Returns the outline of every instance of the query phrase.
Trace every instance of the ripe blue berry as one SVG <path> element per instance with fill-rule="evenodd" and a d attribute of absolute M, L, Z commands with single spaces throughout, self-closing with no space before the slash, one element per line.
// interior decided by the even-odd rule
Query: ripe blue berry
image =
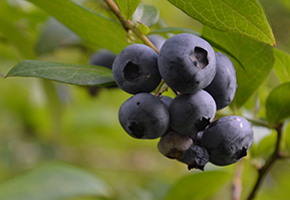
<path fill-rule="evenodd" d="M 116 57 L 116 55 L 110 51 L 106 49 L 101 49 L 93 54 L 90 58 L 89 64 L 94 65 L 102 66 L 107 68 L 112 69 L 112 67 L 114 60 Z"/>
<path fill-rule="evenodd" d="M 149 93 L 138 93 L 127 100 L 122 104 L 119 110 L 119 121 L 124 130 L 130 135 L 135 138 L 146 139 L 154 139 L 162 136 L 167 130 L 169 126 L 170 118 L 168 110 L 165 104 L 157 97 Z"/>
<path fill-rule="evenodd" d="M 216 111 L 216 105 L 214 100 L 205 90 L 201 90 L 193 94 L 181 94 L 175 97 L 169 107 L 170 117 L 171 121 L 170 126 L 177 132 L 184 135 L 193 135 L 204 129 L 213 119 L 215 115 Z"/>
<path fill-rule="evenodd" d="M 96 52 L 91 56 L 89 60 L 89 64 L 94 65 L 102 66 L 107 68 L 112 69 L 112 67 L 114 60 L 116 57 L 116 55 L 112 52 L 106 49 L 102 49 Z M 88 86 L 89 92 L 92 96 L 96 96 L 98 94 L 100 87 L 98 86 Z M 118 86 L 116 85 L 112 85 L 110 86 L 106 86 L 106 88 L 115 88 Z"/>
<path fill-rule="evenodd" d="M 167 107 L 168 108 L 173 99 L 172 98 L 168 96 L 163 96 L 163 95 L 159 97 L 160 99 Z"/>
<path fill-rule="evenodd" d="M 226 55 L 222 53 L 216 51 L 215 55 L 216 59 L 216 63 L 217 69 L 216 74 L 213 80 L 204 90 L 205 90 L 212 95 L 215 101 L 217 106 L 217 110 L 219 110 L 229 105 L 232 101 L 235 95 L 235 92 L 237 87 L 236 76 L 236 72 L 233 64 L 230 58 Z"/>
<path fill-rule="evenodd" d="M 194 93 L 199 90 L 204 88 L 210 84 L 214 77 L 216 72 L 216 63 L 214 50 L 208 42 L 197 36 L 190 34 L 186 33 L 182 33 L 174 36 L 168 39 L 163 45 L 160 51 L 158 59 L 158 65 L 161 76 L 170 88 L 181 93 Z"/>
<path fill-rule="evenodd" d="M 159 73 L 157 63 L 157 59 L 158 55 L 154 50 L 147 46 L 142 44 L 132 44 L 125 48 L 119 53 L 114 61 L 112 70 L 114 78 L 118 86 L 125 91 L 132 94 L 135 94 L 143 92 L 151 92 L 157 87 L 161 80 L 161 77 Z"/>
<path fill-rule="evenodd" d="M 247 155 L 247 153 L 253 142 L 253 131 L 251 125 L 247 120 L 242 117 L 238 116 L 227 116 L 219 119 L 210 124 L 204 131 L 201 141 L 201 145 L 208 151 L 209 155 L 209 159 L 211 163 L 222 166 L 227 165 L 234 163 L 239 160 L 243 157 Z"/>

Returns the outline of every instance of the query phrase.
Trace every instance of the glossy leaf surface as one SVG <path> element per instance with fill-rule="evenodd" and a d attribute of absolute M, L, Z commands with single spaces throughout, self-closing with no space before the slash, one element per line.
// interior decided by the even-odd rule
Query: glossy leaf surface
<path fill-rule="evenodd" d="M 43 78 L 60 82 L 79 85 L 85 86 L 108 85 L 115 83 L 112 75 L 111 70 L 104 67 L 92 65 L 70 64 L 58 63 L 52 62 L 48 62 L 33 60 L 25 60 L 20 62 L 9 71 L 6 77 L 16 76 L 21 77 L 34 77 Z"/>
<path fill-rule="evenodd" d="M 267 120 L 270 125 L 270 126 L 274 126 L 277 123 L 281 122 L 281 120 L 286 119 L 284 118 L 290 117 L 290 82 L 286 82 L 286 83 L 280 85 L 273 90 L 268 97 L 266 104 L 266 114 Z"/>
<path fill-rule="evenodd" d="M 238 34 L 246 36 L 251 38 L 271 45 L 275 45 L 275 40 L 270 26 L 268 22 L 264 12 L 258 1 L 254 0 L 240 0 L 236 1 L 228 0 L 218 0 L 214 1 L 210 0 L 167 0 L 171 3 L 193 18 L 210 27 L 220 30 L 224 31 Z"/>
<path fill-rule="evenodd" d="M 37 168 L 31 170 L 15 178 L 1 184 L 0 187 L 0 199 L 11 200 L 57 200 L 81 196 L 109 196 L 109 189 L 107 185 L 103 181 L 83 170 L 63 163 L 49 163 L 41 166 Z"/>
<path fill-rule="evenodd" d="M 127 41 L 125 40 L 126 34 L 121 24 L 92 11 L 85 8 L 69 0 L 48 0 L 27 0 L 29 1 L 42 9 L 54 17 L 59 21 L 70 29 L 79 36 L 85 41 L 91 45 L 95 45 L 99 47 L 104 47 L 116 53 L 120 52 L 124 47 L 128 45 Z"/>

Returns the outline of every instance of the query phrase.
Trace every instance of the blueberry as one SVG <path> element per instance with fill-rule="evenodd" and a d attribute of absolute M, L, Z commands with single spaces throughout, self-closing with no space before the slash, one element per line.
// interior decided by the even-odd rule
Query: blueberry
<path fill-rule="evenodd" d="M 156 48 L 158 50 L 160 50 L 162 46 L 166 40 L 167 39 L 162 36 L 157 34 L 150 34 L 152 35 L 148 35 L 147 37 L 152 43 Z"/>
<path fill-rule="evenodd" d="M 154 139 L 162 136 L 167 130 L 169 126 L 170 119 L 168 110 L 165 104 L 157 97 L 149 93 L 138 93 L 125 101 L 121 106 L 119 110 L 119 121 L 124 130 L 130 135 L 135 138 L 146 139 Z"/>
<path fill-rule="evenodd" d="M 190 136 L 191 138 L 194 142 L 194 144 L 199 145 L 201 144 L 202 134 L 203 136 L 203 131 L 199 131 L 199 132 Z"/>
<path fill-rule="evenodd" d="M 209 158 L 210 162 L 216 165 L 222 166 L 231 164 L 236 162 L 246 155 L 253 142 L 253 131 L 251 125 L 247 120 L 242 117 L 238 116 L 227 116 L 219 119 L 210 124 L 205 130 L 201 140 L 201 146 L 207 149 L 210 157 Z"/>
<path fill-rule="evenodd" d="M 181 93 L 193 93 L 208 86 L 213 79 L 215 75 L 216 71 L 216 63 L 214 50 L 208 42 L 197 36 L 190 34 L 186 33 L 182 33 L 174 36 L 168 39 L 163 45 L 160 51 L 158 59 L 158 63 L 159 69 L 161 76 L 167 85 L 172 88 L 172 89 Z"/>
<path fill-rule="evenodd" d="M 161 95 L 160 97 L 159 95 L 160 100 L 165 104 L 168 109 L 169 109 L 169 106 L 173 99 L 171 97 L 167 96 L 165 96 Z M 170 126 L 166 132 L 167 133 L 173 131 L 174 131 Z"/>
<path fill-rule="evenodd" d="M 212 82 L 204 89 L 212 95 L 215 101 L 217 106 L 217 110 L 219 110 L 229 105 L 232 101 L 235 95 L 235 92 L 237 87 L 236 76 L 236 72 L 233 64 L 230 58 L 226 55 L 222 53 L 218 52 L 215 53 L 216 61 L 216 65 L 217 69 L 216 74 Z"/>
<path fill-rule="evenodd" d="M 158 150 L 165 156 L 171 159 L 181 159 L 184 155 L 185 151 L 190 148 L 193 144 L 193 141 L 189 136 L 181 135 L 173 131 L 170 131 L 162 136 L 158 144 Z"/>
<path fill-rule="evenodd" d="M 116 57 L 116 55 L 112 52 L 106 49 L 102 49 L 96 52 L 91 56 L 89 60 L 89 64 L 94 65 L 102 66 L 107 68 L 112 69 L 112 67 L 114 60 Z M 88 89 L 90 93 L 92 96 L 96 96 L 99 91 L 100 87 L 96 86 L 89 86 Z M 110 85 L 112 86 L 106 86 L 106 88 L 115 88 L 118 86 L 114 85 Z"/>
<path fill-rule="evenodd" d="M 205 166 L 209 161 L 209 155 L 206 149 L 202 147 L 197 145 L 194 145 L 192 146 L 184 152 L 184 156 L 180 159 L 178 160 L 180 161 L 187 164 L 189 170 L 193 168 L 195 168 L 199 169 L 203 171 Z"/>
<path fill-rule="evenodd" d="M 213 119 L 215 115 L 216 111 L 216 105 L 214 100 L 205 90 L 201 90 L 193 94 L 181 94 L 175 97 L 169 107 L 170 117 L 171 119 L 170 126 L 177 132 L 184 135 L 193 135 L 204 129 Z"/>
<path fill-rule="evenodd" d="M 112 67 L 114 60 L 116 57 L 116 55 L 110 51 L 106 49 L 101 49 L 93 54 L 90 58 L 89 64 L 94 65 L 102 66 L 107 68 L 112 69 Z"/>
<path fill-rule="evenodd" d="M 158 70 L 157 61 L 158 54 L 154 50 L 147 46 L 142 44 L 132 44 L 123 49 L 117 56 L 114 61 L 112 70 L 114 78 L 118 86 L 125 91 L 132 94 L 135 94 L 143 92 L 151 92 L 157 87 L 161 80 L 161 77 Z"/>
<path fill-rule="evenodd" d="M 172 98 L 168 96 L 163 96 L 163 95 L 159 97 L 162 102 L 167 106 L 168 109 L 169 107 L 169 106 L 173 99 Z"/>

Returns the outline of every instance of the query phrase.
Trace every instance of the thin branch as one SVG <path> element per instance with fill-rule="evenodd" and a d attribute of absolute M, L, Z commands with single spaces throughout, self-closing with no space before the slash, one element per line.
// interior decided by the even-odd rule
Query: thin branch
<path fill-rule="evenodd" d="M 161 81 L 156 90 L 156 92 L 155 96 L 159 97 L 165 90 L 166 91 L 167 88 L 166 87 L 164 91 L 162 89 L 164 85 L 166 86 L 165 82 L 163 81 L 165 80 L 161 80 Z"/>
<path fill-rule="evenodd" d="M 263 166 L 263 167 L 258 170 L 258 177 L 256 182 L 249 196 L 248 196 L 247 200 L 251 200 L 255 198 L 257 192 L 260 187 L 263 180 L 270 169 L 274 164 L 277 160 L 281 158 L 280 151 L 281 147 L 282 133 L 282 124 L 278 124 L 275 128 L 277 132 L 277 139 L 274 152 L 273 153 Z"/>
<path fill-rule="evenodd" d="M 232 200 L 240 200 L 242 190 L 242 186 L 241 181 L 243 171 L 244 167 L 243 169 L 244 163 L 242 159 L 238 164 L 238 165 L 234 181 L 232 191 Z"/>
<path fill-rule="evenodd" d="M 125 18 L 120 11 L 118 7 L 114 2 L 115 1 L 109 0 L 104 0 L 109 8 L 116 16 L 123 26 L 126 31 L 130 30 L 129 29 L 133 31 L 140 40 L 146 45 L 150 47 L 155 51 L 158 53 L 160 52 L 156 49 L 156 48 L 146 36 L 137 28 L 131 20 L 126 20 Z"/>
<path fill-rule="evenodd" d="M 268 128 L 269 128 L 269 124 L 265 121 L 264 120 L 256 119 L 246 118 L 247 120 L 251 122 L 251 123 L 256 125 L 261 126 Z"/>
<path fill-rule="evenodd" d="M 106 3 L 109 8 L 115 15 L 122 24 L 125 30 L 128 31 L 128 29 L 126 25 L 126 21 L 127 21 L 120 11 L 117 5 L 111 0 L 105 0 Z"/>
<path fill-rule="evenodd" d="M 269 124 L 265 121 L 260 119 L 256 119 L 244 117 L 246 119 L 253 124 L 264 127 L 269 128 L 270 128 Z M 224 117 L 229 115 L 220 114 L 217 114 L 216 117 L 217 118 L 219 118 Z"/>

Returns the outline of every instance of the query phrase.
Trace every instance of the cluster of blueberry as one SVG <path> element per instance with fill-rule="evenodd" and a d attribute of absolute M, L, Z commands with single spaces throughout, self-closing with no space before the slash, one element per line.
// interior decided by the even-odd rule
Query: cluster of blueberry
<path fill-rule="evenodd" d="M 163 42 L 158 41 L 159 54 L 149 47 L 142 44 L 132 44 L 123 49 L 115 58 L 112 67 L 113 76 L 118 86 L 123 90 L 133 95 L 122 104 L 119 111 L 119 121 L 124 130 L 134 138 L 150 139 L 161 138 L 158 144 L 159 151 L 168 158 L 176 159 L 187 164 L 189 169 L 196 168 L 203 170 L 207 162 L 222 166 L 231 164 L 239 160 L 246 155 L 253 142 L 253 133 L 251 125 L 247 120 L 239 116 L 227 116 L 212 122 L 217 111 L 229 105 L 234 97 L 237 86 L 235 68 L 229 57 L 222 53 L 215 52 L 209 43 L 200 37 L 186 33 L 174 36 Z M 167 96 L 150 94 L 160 85 L 161 79 L 178 95 L 173 99 Z M 153 37 L 151 42 L 156 43 Z"/>

